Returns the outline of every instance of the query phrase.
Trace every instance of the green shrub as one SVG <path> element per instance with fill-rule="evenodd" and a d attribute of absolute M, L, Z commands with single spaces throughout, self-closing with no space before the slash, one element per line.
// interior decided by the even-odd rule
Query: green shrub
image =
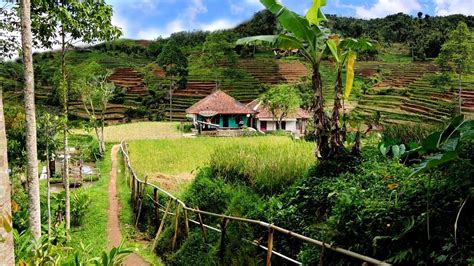
<path fill-rule="evenodd" d="M 412 170 L 395 160 L 387 160 L 376 154 L 375 147 L 365 147 L 362 160 L 359 164 L 335 177 L 318 178 L 315 174 L 327 171 L 319 168 L 328 164 L 320 164 L 307 176 L 278 198 L 272 220 L 278 221 L 280 226 L 291 228 L 299 232 L 317 239 L 332 243 L 356 252 L 394 263 L 411 265 L 420 262 L 431 264 L 465 264 L 473 255 L 473 243 L 468 239 L 474 233 L 474 228 L 469 221 L 474 218 L 474 211 L 464 209 L 458 222 L 458 244 L 454 245 L 454 236 L 453 225 L 462 200 L 472 193 L 474 169 L 471 163 L 474 149 L 472 143 L 466 146 L 460 160 L 427 175 L 411 176 Z M 320 248 L 295 242 L 290 239 L 275 239 L 275 249 L 300 258 L 304 264 L 317 264 L 320 260 Z M 357 262 L 330 251 L 325 258 L 333 264 L 352 264 Z M 427 205 L 428 199 L 431 239 L 427 235 Z"/>
<path fill-rule="evenodd" d="M 440 129 L 439 126 L 419 123 L 415 124 L 409 125 L 391 124 L 384 125 L 383 136 L 384 140 L 391 140 L 399 144 L 408 144 L 412 142 L 419 143 L 432 132 L 438 129 Z"/>

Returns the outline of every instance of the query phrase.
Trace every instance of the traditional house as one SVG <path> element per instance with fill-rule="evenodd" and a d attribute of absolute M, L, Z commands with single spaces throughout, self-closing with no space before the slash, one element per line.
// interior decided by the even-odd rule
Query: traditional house
<path fill-rule="evenodd" d="M 257 99 L 246 105 L 256 113 L 253 117 L 252 126 L 259 131 L 266 132 L 266 131 L 277 130 L 277 118 L 275 118 L 271 112 L 264 108 L 260 101 Z M 281 129 L 283 130 L 292 132 L 296 134 L 303 134 L 306 132 L 306 128 L 307 122 L 310 116 L 304 109 L 300 108 L 295 112 L 282 119 Z"/>
<path fill-rule="evenodd" d="M 186 110 L 187 117 L 191 118 L 193 120 L 193 124 L 200 130 L 224 129 L 237 129 L 246 126 L 250 126 L 249 122 L 252 115 L 257 114 L 253 110 L 222 91 L 218 90 L 199 101 L 187 109 Z"/>

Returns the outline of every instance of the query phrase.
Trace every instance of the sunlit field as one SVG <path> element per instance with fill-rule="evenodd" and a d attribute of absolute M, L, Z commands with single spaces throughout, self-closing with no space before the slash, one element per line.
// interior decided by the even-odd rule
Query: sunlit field
<path fill-rule="evenodd" d="M 192 139 L 174 139 L 131 141 L 129 143 L 129 149 L 131 160 L 136 172 L 139 176 L 152 175 L 157 173 L 161 173 L 173 175 L 186 173 L 190 173 L 200 167 L 209 165 L 210 158 L 217 148 L 222 149 L 229 146 L 239 154 L 239 147 L 247 147 L 255 149 L 255 160 L 260 161 L 276 161 L 286 154 L 288 146 L 293 146 L 298 148 L 298 160 L 305 164 L 313 160 L 312 149 L 314 148 L 312 143 L 300 141 L 294 141 L 287 137 L 280 137 L 273 136 L 269 137 L 252 137 L 230 138 L 205 138 L 207 137 Z M 263 151 L 258 149 L 264 147 Z"/>

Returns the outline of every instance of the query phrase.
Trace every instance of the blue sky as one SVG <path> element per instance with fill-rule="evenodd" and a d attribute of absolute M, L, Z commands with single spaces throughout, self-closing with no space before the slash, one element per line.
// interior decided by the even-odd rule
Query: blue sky
<path fill-rule="evenodd" d="M 114 7 L 114 23 L 122 28 L 125 38 L 146 39 L 154 39 L 159 36 L 168 37 L 171 33 L 186 30 L 213 30 L 230 28 L 249 18 L 264 7 L 257 0 L 105 0 Z M 334 14 L 364 18 L 383 17 L 390 14 L 401 12 L 414 15 L 419 11 L 432 15 L 440 15 L 459 14 L 474 15 L 474 0 L 327 0 L 328 4 L 323 10 L 327 14 Z M 311 4 L 311 0 L 281 0 L 284 4 L 299 13 L 304 14 Z"/>

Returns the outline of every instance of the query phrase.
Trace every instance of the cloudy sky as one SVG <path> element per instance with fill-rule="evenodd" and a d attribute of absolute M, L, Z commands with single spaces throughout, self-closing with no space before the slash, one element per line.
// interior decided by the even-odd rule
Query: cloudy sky
<path fill-rule="evenodd" d="M 212 30 L 230 28 L 249 18 L 264 7 L 257 0 L 105 0 L 114 6 L 114 23 L 122 28 L 126 38 L 149 39 L 154 39 L 159 36 L 167 37 L 174 32 L 186 30 Z M 328 5 L 323 9 L 326 14 L 334 14 L 364 18 L 383 17 L 390 14 L 402 12 L 414 15 L 419 11 L 432 15 L 464 14 L 469 15 L 474 15 L 474 0 L 328 0 Z M 282 0 L 284 4 L 299 13 L 303 14 L 311 4 L 311 0 Z"/>

